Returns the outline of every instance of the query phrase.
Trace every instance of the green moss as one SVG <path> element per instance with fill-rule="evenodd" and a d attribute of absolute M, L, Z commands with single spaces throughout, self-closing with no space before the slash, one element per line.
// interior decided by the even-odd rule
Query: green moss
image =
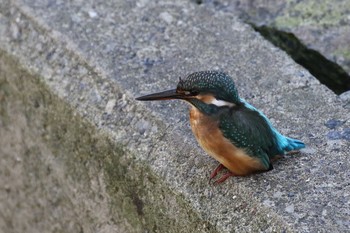
<path fill-rule="evenodd" d="M 195 232 L 199 230 L 203 232 L 215 232 L 215 228 L 207 222 L 202 220 L 187 204 L 182 195 L 173 192 L 159 177 L 154 174 L 146 163 L 136 162 L 135 155 L 122 145 L 110 139 L 108 134 L 96 130 L 95 126 L 78 115 L 74 109 L 51 92 L 49 88 L 40 79 L 21 69 L 18 63 L 0 50 L 0 60 L 4 60 L 12 66 L 14 71 L 18 73 L 17 78 L 0 82 L 4 85 L 10 81 L 14 87 L 5 95 L 13 101 L 20 101 L 23 106 L 22 110 L 29 125 L 41 133 L 40 137 L 59 164 L 63 164 L 64 174 L 67 180 L 77 185 L 77 196 L 81 192 L 89 196 L 92 200 L 80 200 L 83 207 L 85 202 L 97 204 L 99 193 L 91 188 L 91 182 L 103 173 L 103 182 L 109 197 L 108 215 L 115 224 L 126 225 L 131 232 Z M 46 171 L 40 168 L 44 163 L 43 153 L 39 151 L 30 151 L 38 157 L 34 159 L 27 156 L 25 163 L 32 164 L 28 169 L 35 169 L 34 173 L 41 171 L 36 176 L 37 181 L 44 176 Z M 78 213 L 91 221 L 91 227 L 101 224 L 88 213 Z M 40 151 L 40 147 L 32 147 L 36 149 Z M 32 172 L 28 170 L 28 174 Z"/>
<path fill-rule="evenodd" d="M 328 0 L 323 0 L 321 1 L 301 1 L 296 3 L 295 1 L 290 1 L 289 4 L 290 7 L 285 7 L 285 14 L 276 18 L 275 21 L 275 25 L 279 28 L 291 28 L 299 26 L 330 26 L 337 25 L 341 24 L 344 19 L 344 15 L 348 15 L 348 9 L 350 9 L 350 1 L 338 1 L 335 5 L 334 1 Z"/>
<path fill-rule="evenodd" d="M 5 127 L 7 126 L 10 119 L 8 112 L 6 110 L 6 105 L 10 104 L 8 100 L 7 101 L 7 97 L 9 94 L 9 84 L 7 80 L 0 80 L 0 119 L 0 127 Z"/>
<path fill-rule="evenodd" d="M 350 47 L 344 47 L 346 48 L 338 49 L 335 51 L 334 52 L 335 55 L 339 55 L 343 57 L 347 60 L 350 60 Z"/>

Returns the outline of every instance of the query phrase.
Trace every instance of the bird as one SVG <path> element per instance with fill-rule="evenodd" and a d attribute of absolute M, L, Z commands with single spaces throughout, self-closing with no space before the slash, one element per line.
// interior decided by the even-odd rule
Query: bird
<path fill-rule="evenodd" d="M 306 146 L 301 140 L 291 138 L 283 135 L 275 128 L 267 117 L 263 113 L 243 99 L 239 97 L 235 83 L 231 76 L 221 71 L 213 71 L 212 70 L 195 72 L 182 79 L 180 77 L 176 89 L 169 90 L 139 97 L 135 100 L 144 101 L 167 100 L 181 100 L 185 101 L 191 105 L 190 112 L 190 124 L 194 135 L 201 147 L 211 156 L 220 163 L 210 175 L 209 183 L 224 168 L 229 170 L 213 183 L 217 184 L 221 183 L 231 176 L 245 176 L 257 173 L 267 172 L 273 169 L 272 163 L 279 158 L 287 153 L 294 153 Z"/>

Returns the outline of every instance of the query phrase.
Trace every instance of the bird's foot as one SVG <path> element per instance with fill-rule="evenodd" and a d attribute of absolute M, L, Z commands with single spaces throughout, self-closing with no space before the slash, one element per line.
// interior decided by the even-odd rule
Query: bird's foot
<path fill-rule="evenodd" d="M 209 182 L 214 178 L 217 176 L 218 172 L 219 172 L 225 167 L 221 164 L 219 164 L 214 170 L 211 174 L 210 177 Z"/>
<path fill-rule="evenodd" d="M 218 179 L 213 182 L 214 186 L 215 185 L 222 183 L 228 178 L 231 176 L 235 176 L 236 175 L 231 172 L 227 172 Z M 223 166 L 225 165 L 219 164 L 214 170 L 211 174 L 210 176 L 209 183 L 213 180 L 212 179 L 216 177 L 219 172 L 224 168 L 226 168 Z"/>
<path fill-rule="evenodd" d="M 216 185 L 222 183 L 228 178 L 231 176 L 235 176 L 232 172 L 228 172 L 226 173 L 217 180 L 216 181 L 215 180 L 213 184 Z"/>

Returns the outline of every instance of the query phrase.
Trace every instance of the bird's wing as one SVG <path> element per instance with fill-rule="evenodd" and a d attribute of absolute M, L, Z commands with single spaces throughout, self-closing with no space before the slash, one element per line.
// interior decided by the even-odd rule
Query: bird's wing
<path fill-rule="evenodd" d="M 269 156 L 275 156 L 270 153 L 274 150 L 276 143 L 275 136 L 272 131 L 267 121 L 256 111 L 247 108 L 243 106 L 244 107 L 227 109 L 220 114 L 219 126 L 225 138 L 229 139 L 234 145 L 245 150 L 250 156 L 259 158 L 266 168 L 272 168 Z"/>

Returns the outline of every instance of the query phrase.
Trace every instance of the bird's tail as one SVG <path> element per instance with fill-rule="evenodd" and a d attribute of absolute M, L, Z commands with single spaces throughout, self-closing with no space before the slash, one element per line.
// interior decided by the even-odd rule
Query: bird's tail
<path fill-rule="evenodd" d="M 300 149 L 305 148 L 305 144 L 301 141 L 299 140 L 286 137 L 286 138 L 288 142 L 288 146 L 284 149 L 287 151 L 299 150 Z"/>

